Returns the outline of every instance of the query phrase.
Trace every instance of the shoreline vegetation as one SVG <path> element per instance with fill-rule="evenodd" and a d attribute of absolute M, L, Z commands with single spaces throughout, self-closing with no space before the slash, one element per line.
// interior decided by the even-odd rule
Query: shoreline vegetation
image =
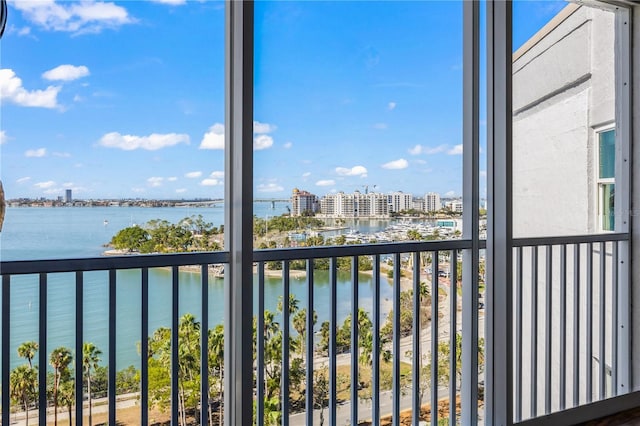
<path fill-rule="evenodd" d="M 165 220 L 154 219 L 141 226 L 135 225 L 119 230 L 105 247 L 111 247 L 102 253 L 106 256 L 121 256 L 147 254 L 197 252 L 222 250 L 224 234 L 224 226 L 217 227 L 205 221 L 202 215 L 192 215 L 173 224 Z M 328 226 L 323 220 L 313 216 L 304 216 L 294 217 L 286 215 L 262 219 L 254 216 L 254 249 L 270 249 L 292 247 L 338 246 L 376 242 L 357 232 L 348 235 L 342 234 L 329 238 L 323 236 L 323 232 L 349 229 L 340 221 L 335 225 Z M 426 235 L 416 228 L 411 227 L 395 235 L 393 241 L 414 240 L 438 240 L 452 235 L 440 235 L 438 228 Z M 290 263 L 290 277 L 306 278 L 306 261 L 293 259 Z M 277 277 L 282 275 L 282 262 L 276 261 L 265 262 L 264 274 L 269 277 Z M 372 273 L 373 266 L 371 256 L 360 256 L 359 261 L 359 273 Z M 413 270 L 409 262 L 403 262 L 401 269 L 403 287 L 412 280 Z M 224 277 L 224 265 L 209 265 L 209 273 L 216 277 Z M 351 258 L 337 258 L 338 270 L 351 270 Z M 316 259 L 314 270 L 328 270 L 328 259 Z M 392 278 L 392 264 L 381 261 L 381 271 Z M 200 265 L 180 266 L 181 271 L 196 273 L 201 271 Z M 426 266 L 431 260 L 428 253 L 421 261 Z M 253 264 L 254 273 L 257 273 L 257 265 Z M 456 231 L 452 237 L 458 237 L 460 232 Z M 415 217 L 412 211 L 405 216 Z M 443 266 L 449 268 L 447 260 Z"/>

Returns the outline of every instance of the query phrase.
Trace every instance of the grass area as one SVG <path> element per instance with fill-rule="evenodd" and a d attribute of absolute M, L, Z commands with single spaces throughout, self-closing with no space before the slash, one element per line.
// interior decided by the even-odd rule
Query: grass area
<path fill-rule="evenodd" d="M 351 365 L 342 365 L 337 367 L 337 396 L 338 400 L 349 400 L 351 397 Z M 359 365 L 358 367 L 360 387 L 358 394 L 360 398 L 367 399 L 371 398 L 372 370 L 371 366 Z M 380 365 L 380 391 L 391 390 L 392 386 L 392 380 L 393 362 L 382 362 Z M 401 386 L 405 386 L 411 383 L 411 364 L 404 362 L 400 362 L 400 382 Z M 328 374 L 328 370 L 325 368 L 322 374 Z"/>

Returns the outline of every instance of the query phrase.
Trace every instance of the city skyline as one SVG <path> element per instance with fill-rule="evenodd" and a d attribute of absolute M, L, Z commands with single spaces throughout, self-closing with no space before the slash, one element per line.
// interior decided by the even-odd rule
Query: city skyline
<path fill-rule="evenodd" d="M 224 95 L 223 64 L 224 8 L 222 2 L 166 0 L 143 2 L 9 2 L 9 24 L 4 40 L 0 86 L 2 94 L 1 153 L 0 174 L 8 197 L 54 197 L 71 188 L 77 198 L 221 198 L 224 190 Z M 405 191 L 419 194 L 425 183 L 444 196 L 461 195 L 461 95 L 462 87 L 461 4 L 457 2 L 408 2 L 400 9 L 388 3 L 334 2 L 256 2 L 254 193 L 256 198 L 289 197 L 293 181 L 313 192 L 354 192 L 367 186 L 381 192 Z M 514 6 L 514 48 L 518 47 L 565 5 L 562 1 L 516 2 Z"/>

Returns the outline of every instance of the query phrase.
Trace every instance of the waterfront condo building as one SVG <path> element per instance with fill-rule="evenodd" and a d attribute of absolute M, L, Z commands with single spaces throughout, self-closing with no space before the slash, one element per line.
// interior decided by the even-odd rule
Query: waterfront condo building
<path fill-rule="evenodd" d="M 442 207 L 439 194 L 434 192 L 430 192 L 425 194 L 424 198 L 424 202 L 423 209 L 426 212 L 437 211 L 441 209 Z"/>
<path fill-rule="evenodd" d="M 399 191 L 388 194 L 389 213 L 398 213 L 402 211 L 406 211 L 413 208 L 413 198 L 412 194 L 405 193 L 401 191 Z"/>
<path fill-rule="evenodd" d="M 320 214 L 325 217 L 348 218 L 383 218 L 388 216 L 388 200 L 387 195 L 373 192 L 369 192 L 364 194 L 356 190 L 354 193 L 348 194 L 341 192 L 334 194 L 327 194 L 320 199 Z"/>
<path fill-rule="evenodd" d="M 291 216 L 300 216 L 311 213 L 312 215 L 318 211 L 319 205 L 317 196 L 308 192 L 309 191 L 299 190 L 298 188 L 294 188 L 292 193 L 291 202 Z"/>

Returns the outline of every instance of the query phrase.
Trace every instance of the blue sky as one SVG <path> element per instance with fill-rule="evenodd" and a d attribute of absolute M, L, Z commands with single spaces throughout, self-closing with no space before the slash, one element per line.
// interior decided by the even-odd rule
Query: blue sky
<path fill-rule="evenodd" d="M 1 44 L 0 173 L 8 198 L 24 196 L 55 198 L 71 187 L 76 198 L 169 198 L 222 197 L 224 188 L 223 142 L 224 138 L 224 6 L 223 2 L 171 0 L 114 2 L 9 0 L 9 25 Z M 295 186 L 320 195 L 336 191 L 352 192 L 365 186 L 383 192 L 401 190 L 419 195 L 432 191 L 458 196 L 461 190 L 462 6 L 458 1 L 367 2 L 260 2 L 256 2 L 255 133 L 255 197 L 288 197 Z M 565 5 L 562 1 L 521 1 L 514 4 L 514 48 L 522 44 Z"/>

